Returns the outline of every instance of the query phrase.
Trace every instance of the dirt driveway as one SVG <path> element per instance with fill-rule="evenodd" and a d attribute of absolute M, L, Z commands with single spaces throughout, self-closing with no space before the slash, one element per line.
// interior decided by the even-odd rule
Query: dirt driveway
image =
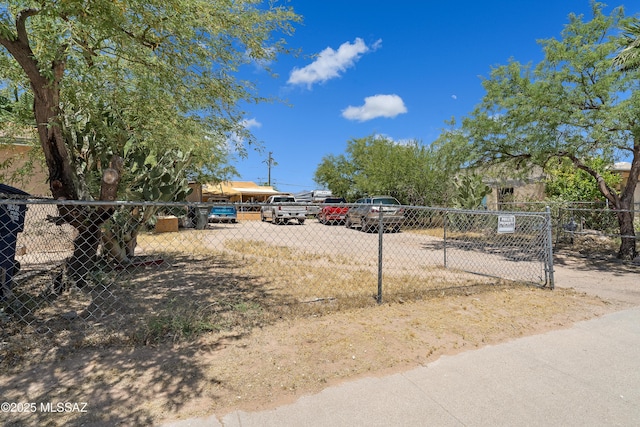
<path fill-rule="evenodd" d="M 383 269 L 396 274 L 417 274 L 419 267 L 443 267 L 446 262 L 448 272 L 469 272 L 475 274 L 474 279 L 478 279 L 478 274 L 528 282 L 544 284 L 545 280 L 544 265 L 540 259 L 539 251 L 544 252 L 537 242 L 531 246 L 517 240 L 509 241 L 507 235 L 502 242 L 505 246 L 476 244 L 473 240 L 467 240 L 461 245 L 459 240 L 449 237 L 446 244 L 443 243 L 442 229 L 427 230 L 406 228 L 400 233 L 384 232 L 382 239 Z M 378 267 L 379 236 L 377 232 L 363 232 L 357 229 L 349 229 L 341 225 L 324 225 L 314 220 L 307 220 L 303 226 L 293 222 L 287 225 L 275 225 L 269 222 L 249 221 L 233 224 L 209 224 L 207 240 L 211 248 L 223 249 L 225 241 L 240 239 L 261 242 L 272 245 L 284 245 L 296 251 L 346 259 L 357 260 L 369 265 L 375 271 Z M 430 270 L 427 274 L 434 274 Z"/>
<path fill-rule="evenodd" d="M 640 305 L 640 266 L 623 263 L 613 258 L 610 254 L 604 259 L 600 257 L 579 256 L 575 251 L 560 251 L 555 254 L 554 265 L 556 286 L 560 288 L 573 289 L 608 300 L 616 301 L 635 306 Z"/>
<path fill-rule="evenodd" d="M 378 254 L 378 234 L 361 232 L 355 229 L 350 230 L 343 226 L 324 226 L 313 219 L 300 226 L 295 223 L 289 225 L 279 226 L 270 223 L 257 221 L 232 224 L 210 224 L 209 229 L 213 231 L 211 241 L 223 246 L 221 242 L 231 239 L 242 239 L 262 241 L 269 244 L 285 244 L 289 247 L 300 250 L 341 255 L 351 258 L 366 258 L 375 260 Z M 560 288 L 572 289 L 592 295 L 636 305 L 640 305 L 640 266 L 626 264 L 616 260 L 611 249 L 607 252 L 599 251 L 589 256 L 580 254 L 580 243 L 576 241 L 574 246 L 563 247 L 555 252 L 554 261 L 555 285 Z M 414 259 L 415 262 L 438 265 L 443 264 L 442 238 L 408 231 L 399 233 L 384 233 L 385 266 L 406 264 L 408 258 L 415 257 L 420 252 L 420 259 Z M 515 276 L 514 279 L 539 276 L 543 267 L 539 262 L 507 261 L 498 256 L 481 253 L 481 257 L 470 254 L 467 261 L 480 273 L 495 275 L 495 271 L 499 271 L 504 277 Z M 448 257 L 453 258 L 451 249 Z"/>

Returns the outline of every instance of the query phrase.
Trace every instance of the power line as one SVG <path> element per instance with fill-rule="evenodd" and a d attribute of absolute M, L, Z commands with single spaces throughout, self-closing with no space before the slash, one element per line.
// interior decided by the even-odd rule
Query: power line
<path fill-rule="evenodd" d="M 310 185 L 292 184 L 288 183 L 276 182 L 277 185 L 284 185 L 296 187 L 303 187 L 308 188 L 309 186 Z M 314 187 L 318 187 L 315 185 L 311 186 Z"/>

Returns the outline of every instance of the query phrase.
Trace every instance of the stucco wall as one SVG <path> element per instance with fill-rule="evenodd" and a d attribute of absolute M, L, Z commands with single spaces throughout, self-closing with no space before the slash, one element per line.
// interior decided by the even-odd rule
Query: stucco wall
<path fill-rule="evenodd" d="M 52 196 L 47 181 L 48 175 L 45 165 L 37 161 L 34 162 L 33 171 L 23 179 L 11 179 L 11 175 L 17 170 L 24 166 L 28 161 L 32 147 L 28 145 L 16 144 L 10 144 L 6 145 L 2 144 L 0 147 L 0 163 L 4 163 L 6 160 L 11 159 L 11 164 L 6 168 L 0 170 L 0 175 L 3 175 L 2 181 L 3 183 L 20 189 L 32 195 L 39 196 Z"/>

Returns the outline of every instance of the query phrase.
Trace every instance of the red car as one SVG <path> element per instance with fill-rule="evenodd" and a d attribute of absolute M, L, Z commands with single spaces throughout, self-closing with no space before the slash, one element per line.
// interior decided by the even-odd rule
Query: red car
<path fill-rule="evenodd" d="M 325 200 L 317 216 L 319 222 L 323 224 L 340 224 L 344 223 L 349 207 L 344 205 L 347 201 L 343 198 L 336 198 L 330 197 Z"/>

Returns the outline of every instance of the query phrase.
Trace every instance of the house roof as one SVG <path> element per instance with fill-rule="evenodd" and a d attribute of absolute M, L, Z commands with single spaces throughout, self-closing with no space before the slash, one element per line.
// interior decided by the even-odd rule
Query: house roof
<path fill-rule="evenodd" d="M 273 186 L 260 186 L 253 182 L 247 181 L 226 181 L 216 184 L 202 184 L 202 190 L 203 194 L 212 195 L 225 195 L 229 196 L 236 195 L 266 195 L 283 194 L 283 193 L 273 189 Z"/>
<path fill-rule="evenodd" d="M 614 165 L 613 170 L 620 171 L 630 171 L 631 167 L 631 163 L 629 162 L 616 162 Z"/>

